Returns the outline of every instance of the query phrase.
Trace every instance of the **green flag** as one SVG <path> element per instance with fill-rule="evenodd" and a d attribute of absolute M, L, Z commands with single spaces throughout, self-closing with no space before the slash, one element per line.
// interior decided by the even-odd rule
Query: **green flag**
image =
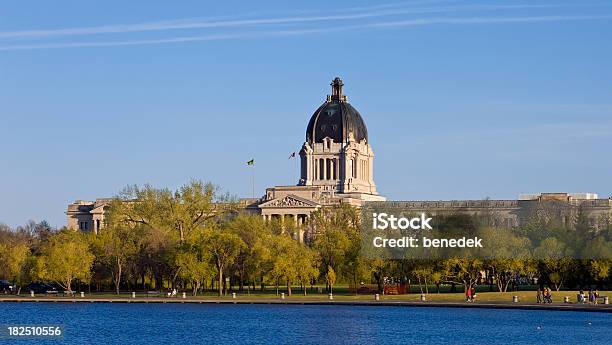
<path fill-rule="evenodd" d="M 248 161 L 245 163 L 249 166 L 254 165 L 254 159 L 252 159 Z"/>

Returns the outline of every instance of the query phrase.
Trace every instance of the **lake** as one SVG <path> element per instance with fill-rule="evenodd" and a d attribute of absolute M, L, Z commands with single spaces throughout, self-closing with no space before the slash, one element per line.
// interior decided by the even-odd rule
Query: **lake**
<path fill-rule="evenodd" d="M 0 303 L 2 318 L 1 325 L 63 325 L 64 338 L 13 342 L 21 344 L 91 344 L 95 343 L 114 344 L 174 344 L 259 343 L 326 344 L 438 344 L 442 343 L 463 344 L 485 343 L 516 344 L 612 344 L 612 314 L 581 312 L 419 307 L 390 307 L 303 305 L 219 305 L 196 304 L 39 303 Z M 0 343 L 7 343 L 7 339 L 0 339 Z"/>

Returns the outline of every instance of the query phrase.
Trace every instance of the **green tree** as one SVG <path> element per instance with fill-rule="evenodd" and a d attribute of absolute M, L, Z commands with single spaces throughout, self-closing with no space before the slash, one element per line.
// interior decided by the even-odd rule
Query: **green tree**
<path fill-rule="evenodd" d="M 121 194 L 117 202 L 112 205 L 119 217 L 126 221 L 146 225 L 153 228 L 166 229 L 176 236 L 180 242 L 184 242 L 194 231 L 208 222 L 221 216 L 226 212 L 234 209 L 235 205 L 229 201 L 227 196 L 219 195 L 217 188 L 212 184 L 194 180 L 173 192 L 168 189 L 157 189 L 151 186 L 147 185 L 142 188 L 135 186 L 128 187 Z"/>
<path fill-rule="evenodd" d="M 76 279 L 84 281 L 89 279 L 91 275 L 91 268 L 94 260 L 94 256 L 89 249 L 89 244 L 85 234 L 69 230 L 64 230 L 51 237 L 48 243 L 44 244 L 42 250 L 42 255 L 39 256 L 39 268 L 38 277 L 43 280 L 54 281 L 70 293 L 72 293 L 71 283 Z"/>
<path fill-rule="evenodd" d="M 469 289 L 476 286 L 478 281 L 480 277 L 480 273 L 483 269 L 484 265 L 482 261 L 478 259 L 466 258 L 453 258 L 445 260 L 445 262 L 447 271 L 451 274 L 453 278 L 458 280 L 464 285 L 466 289 Z"/>
<path fill-rule="evenodd" d="M 0 243 L 0 271 L 2 275 L 12 281 L 17 287 L 17 294 L 20 294 L 21 286 L 26 275 L 25 269 L 27 261 L 30 254 L 30 250 L 26 243 L 18 243 L 10 246 Z"/>
<path fill-rule="evenodd" d="M 355 280 L 360 269 L 359 264 L 360 235 L 359 234 L 359 217 L 354 208 L 345 204 L 340 205 L 342 206 L 322 208 L 311 214 L 310 228 L 314 234 L 313 248 L 319 253 L 324 273 L 330 267 L 334 269 L 334 275 L 343 270 L 350 271 Z"/>
<path fill-rule="evenodd" d="M 227 268 L 232 265 L 242 249 L 245 245 L 243 241 L 235 234 L 217 229 L 209 229 L 205 232 L 204 247 L 211 253 L 213 261 L 217 271 L 219 287 L 218 285 L 219 296 L 223 296 L 223 291 L 224 273 Z"/>
<path fill-rule="evenodd" d="M 296 256 L 294 257 L 296 269 L 296 279 L 301 284 L 304 296 L 307 294 L 307 285 L 311 283 L 318 278 L 319 274 L 318 264 L 319 266 L 319 257 L 317 252 L 301 244 L 296 242 L 297 247 L 298 245 Z"/>
<path fill-rule="evenodd" d="M 193 296 L 196 296 L 198 292 L 205 283 L 206 280 L 214 277 L 215 271 L 214 267 L 211 263 L 211 257 L 210 253 L 206 251 L 202 241 L 198 241 L 176 255 L 176 264 L 179 268 L 179 277 L 187 281 L 191 284 Z"/>
<path fill-rule="evenodd" d="M 601 282 L 605 280 L 605 279 L 609 277 L 610 273 L 612 273 L 612 260 L 606 259 L 593 259 L 589 261 L 589 271 L 594 280 Z"/>
<path fill-rule="evenodd" d="M 239 280 L 239 287 L 242 291 L 246 281 L 247 287 L 249 280 L 253 285 L 255 289 L 255 281 L 260 277 L 263 288 L 263 278 L 266 273 L 271 270 L 272 260 L 271 250 L 275 245 L 272 239 L 272 230 L 270 224 L 263 220 L 261 217 L 249 215 L 238 215 L 226 224 L 226 228 L 233 233 L 239 236 L 246 245 L 241 247 L 241 251 L 235 261 L 234 267 L 238 274 Z"/>
<path fill-rule="evenodd" d="M 330 292 L 333 293 L 333 286 L 334 286 L 336 282 L 336 277 L 337 279 L 334 269 L 330 266 L 327 267 L 326 281 L 330 288 Z"/>
<path fill-rule="evenodd" d="M 136 232 L 126 224 L 118 223 L 120 224 L 108 224 L 93 240 L 93 245 L 96 261 L 98 261 L 109 270 L 115 287 L 115 291 L 117 295 L 120 293 L 120 287 L 122 278 L 125 274 L 124 270 L 129 261 L 134 259 L 137 248 L 137 239 L 135 236 Z"/>
<path fill-rule="evenodd" d="M 541 270 L 547 277 L 551 284 L 553 284 L 556 291 L 559 291 L 562 286 L 567 279 L 569 275 L 573 270 L 575 263 L 575 261 L 571 259 L 573 252 L 565 243 L 555 237 L 551 237 L 543 240 L 538 247 L 533 251 L 536 258 L 540 259 L 540 264 Z"/>

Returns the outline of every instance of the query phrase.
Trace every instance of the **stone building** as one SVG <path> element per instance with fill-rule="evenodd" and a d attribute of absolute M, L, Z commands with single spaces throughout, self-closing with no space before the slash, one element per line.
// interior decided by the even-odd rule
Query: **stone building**
<path fill-rule="evenodd" d="M 296 186 L 278 186 L 267 188 L 265 195 L 255 205 L 251 205 L 251 209 L 260 214 L 266 219 L 278 218 L 284 222 L 286 217 L 297 225 L 303 224 L 312 212 L 321 207 L 342 203 L 358 206 L 367 201 L 382 201 L 386 199 L 377 193 L 374 178 L 374 152 L 368 140 L 367 128 L 361 115 L 348 101 L 347 96 L 343 94 L 343 83 L 340 78 L 336 78 L 331 82 L 332 92 L 310 118 L 307 126 L 305 140 L 300 151 L 300 180 Z"/>
<path fill-rule="evenodd" d="M 66 212 L 67 218 L 67 227 L 71 229 L 80 230 L 86 232 L 93 232 L 97 234 L 100 229 L 104 227 L 104 214 L 108 207 L 108 205 L 112 199 L 108 198 L 100 198 L 93 202 L 80 200 L 77 200 L 69 205 Z"/>
<path fill-rule="evenodd" d="M 307 126 L 305 139 L 300 152 L 300 178 L 297 185 L 269 187 L 260 199 L 241 199 L 241 203 L 247 211 L 260 215 L 267 220 L 275 219 L 300 225 L 306 223 L 312 212 L 322 207 L 344 203 L 358 207 L 368 203 L 384 203 L 386 198 L 378 194 L 374 180 L 374 153 L 368 138 L 368 131 L 362 116 L 349 102 L 343 91 L 344 84 L 340 78 L 336 78 L 331 82 L 332 92 L 310 118 Z M 612 199 L 599 199 L 595 193 L 543 193 L 521 195 L 518 200 L 498 200 L 400 201 L 386 202 L 384 207 L 399 207 L 415 211 L 442 212 L 460 212 L 472 214 L 494 213 L 498 224 L 512 227 L 522 224 L 531 212 L 548 213 L 553 217 L 560 217 L 568 221 L 583 211 L 594 225 L 601 216 L 612 217 Z M 98 199 L 94 202 L 77 201 L 67 207 L 68 228 L 97 232 L 104 224 L 104 215 L 109 199 Z M 556 211 L 547 210 L 552 200 Z M 295 237 L 302 240 L 304 234 L 301 230 Z"/>

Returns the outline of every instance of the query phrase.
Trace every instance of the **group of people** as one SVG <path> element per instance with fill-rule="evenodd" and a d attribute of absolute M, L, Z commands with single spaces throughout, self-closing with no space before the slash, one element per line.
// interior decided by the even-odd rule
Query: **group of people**
<path fill-rule="evenodd" d="M 551 304 L 552 302 L 552 296 L 551 289 L 547 287 L 546 287 L 542 290 L 541 291 L 538 287 L 536 298 L 538 303 Z"/>
<path fill-rule="evenodd" d="M 589 289 L 588 296 L 588 303 L 591 304 L 597 304 L 598 302 L 597 303 L 599 296 L 599 292 L 596 288 L 596 290 Z M 585 294 L 583 290 L 580 290 L 580 292 L 578 296 L 578 299 L 580 303 L 587 303 L 587 300 Z"/>

